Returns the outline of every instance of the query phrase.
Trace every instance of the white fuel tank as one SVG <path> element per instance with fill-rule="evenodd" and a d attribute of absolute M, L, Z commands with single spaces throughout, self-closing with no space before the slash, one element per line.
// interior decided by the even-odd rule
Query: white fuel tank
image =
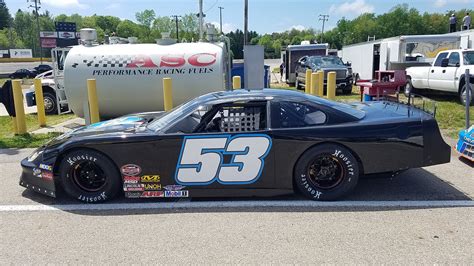
<path fill-rule="evenodd" d="M 99 110 L 101 117 L 109 118 L 131 113 L 163 110 L 163 88 L 162 79 L 166 77 L 172 78 L 173 90 L 172 90 L 174 106 L 201 95 L 211 92 L 225 90 L 228 70 L 228 56 L 223 43 L 179 43 L 170 45 L 146 44 L 129 44 L 86 46 L 75 46 L 69 52 L 66 58 L 64 68 L 64 85 L 69 105 L 76 115 L 83 117 L 85 104 L 87 99 L 87 79 L 96 79 L 99 105 Z"/>

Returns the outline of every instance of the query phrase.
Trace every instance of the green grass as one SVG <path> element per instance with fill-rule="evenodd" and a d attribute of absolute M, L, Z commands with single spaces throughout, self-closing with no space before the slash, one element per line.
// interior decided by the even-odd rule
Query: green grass
<path fill-rule="evenodd" d="M 0 86 L 4 86 L 2 85 L 4 84 L 6 80 L 9 80 L 5 78 L 0 78 Z"/>
<path fill-rule="evenodd" d="M 34 134 L 14 135 L 13 130 L 12 118 L 7 116 L 2 116 L 0 119 L 0 148 L 27 148 L 38 147 L 42 145 L 51 139 L 59 135 L 59 133 L 39 134 Z M 46 120 L 48 126 L 55 125 L 73 118 L 76 117 L 74 114 L 66 114 L 64 115 L 55 115 L 47 116 Z M 35 114 L 26 115 L 26 120 L 27 130 L 30 132 L 40 128 L 38 124 L 37 115 Z"/>

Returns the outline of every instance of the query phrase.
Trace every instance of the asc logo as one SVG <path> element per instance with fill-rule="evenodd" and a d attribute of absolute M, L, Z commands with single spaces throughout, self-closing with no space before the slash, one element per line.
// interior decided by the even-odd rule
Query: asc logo
<path fill-rule="evenodd" d="M 268 135 L 260 134 L 248 134 L 234 136 L 226 135 L 199 137 L 189 136 L 184 138 L 182 147 L 175 173 L 175 179 L 179 185 L 207 185 L 216 181 L 222 184 L 248 184 L 256 182 L 260 176 L 264 166 L 264 160 L 271 148 L 271 139 Z M 230 162 L 224 163 L 224 155 L 231 155 Z"/>

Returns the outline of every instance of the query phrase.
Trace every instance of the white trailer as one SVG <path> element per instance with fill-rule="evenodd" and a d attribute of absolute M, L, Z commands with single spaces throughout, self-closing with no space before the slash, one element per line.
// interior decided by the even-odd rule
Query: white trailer
<path fill-rule="evenodd" d="M 352 63 L 352 68 L 356 79 L 372 79 L 376 71 L 381 70 L 402 70 L 412 66 L 426 66 L 431 64 L 439 51 L 458 48 L 461 43 L 461 36 L 459 32 L 455 34 L 429 35 L 421 35 L 401 36 L 345 46 L 342 49 L 342 60 Z"/>

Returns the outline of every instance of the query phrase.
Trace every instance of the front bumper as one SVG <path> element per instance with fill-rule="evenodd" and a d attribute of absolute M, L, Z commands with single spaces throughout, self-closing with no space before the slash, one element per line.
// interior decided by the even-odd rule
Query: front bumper
<path fill-rule="evenodd" d="M 24 187 L 28 189 L 32 190 L 51 197 L 56 197 L 56 188 L 54 180 L 53 172 L 45 169 L 41 169 L 38 164 L 37 166 L 34 162 L 29 162 L 26 158 L 21 161 L 22 172 L 19 184 Z"/>

